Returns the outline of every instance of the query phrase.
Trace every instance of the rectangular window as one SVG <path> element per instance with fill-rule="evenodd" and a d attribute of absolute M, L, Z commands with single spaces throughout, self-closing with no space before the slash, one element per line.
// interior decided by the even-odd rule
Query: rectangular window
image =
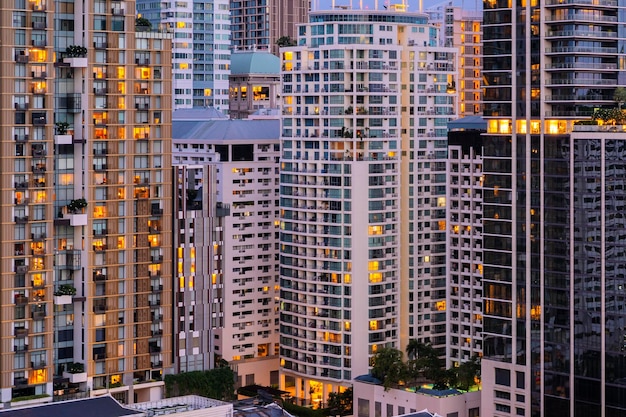
<path fill-rule="evenodd" d="M 358 398 L 357 403 L 357 416 L 360 417 L 369 417 L 369 401 L 368 399 Z"/>
<path fill-rule="evenodd" d="M 510 370 L 498 368 L 495 368 L 495 382 L 497 385 L 510 386 Z"/>

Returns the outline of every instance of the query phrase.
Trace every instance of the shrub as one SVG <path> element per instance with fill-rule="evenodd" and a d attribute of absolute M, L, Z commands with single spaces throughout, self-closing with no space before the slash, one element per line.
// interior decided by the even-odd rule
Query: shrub
<path fill-rule="evenodd" d="M 87 48 L 82 46 L 76 45 L 71 45 L 66 48 L 66 55 L 71 58 L 74 57 L 85 57 L 87 53 Z"/>
<path fill-rule="evenodd" d="M 73 374 L 80 373 L 84 372 L 84 364 L 76 362 L 75 362 L 68 364 L 68 372 Z"/>
<path fill-rule="evenodd" d="M 75 199 L 71 200 L 69 204 L 67 206 L 68 211 L 71 213 L 76 213 L 81 210 L 87 207 L 88 203 L 87 202 L 84 198 L 79 198 L 81 199 Z"/>
<path fill-rule="evenodd" d="M 62 284 L 57 291 L 53 292 L 55 296 L 61 296 L 68 295 L 72 296 L 76 294 L 76 289 L 74 286 L 67 284 Z"/>

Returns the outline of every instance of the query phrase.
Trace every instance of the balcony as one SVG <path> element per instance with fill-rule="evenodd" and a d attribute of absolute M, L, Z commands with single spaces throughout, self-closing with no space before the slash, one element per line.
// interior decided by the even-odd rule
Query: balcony
<path fill-rule="evenodd" d="M 32 164 L 32 172 L 37 173 L 42 173 L 46 171 L 46 165 L 47 164 L 43 163 Z"/>
<path fill-rule="evenodd" d="M 75 383 L 73 384 L 87 382 L 87 374 L 86 372 L 74 373 L 67 372 L 63 372 L 63 377 L 68 379 L 70 383 Z"/>
<path fill-rule="evenodd" d="M 73 68 L 87 68 L 88 64 L 88 59 L 85 57 L 67 57 L 63 59 L 63 62 Z"/>
<path fill-rule="evenodd" d="M 155 216 L 159 216 L 163 215 L 163 209 L 157 206 L 154 206 L 154 204 L 151 208 L 151 215 Z"/>
<path fill-rule="evenodd" d="M 151 288 L 151 292 L 156 293 L 162 292 L 163 290 L 163 285 L 152 285 Z"/>
<path fill-rule="evenodd" d="M 29 219 L 29 217 L 27 216 L 14 216 L 14 219 L 15 223 L 22 224 L 27 223 Z"/>
<path fill-rule="evenodd" d="M 29 109 L 29 103 L 27 102 L 25 103 L 14 103 L 15 110 L 19 110 L 24 111 Z"/>
<path fill-rule="evenodd" d="M 151 262 L 154 263 L 159 263 L 163 262 L 163 255 L 152 255 L 151 258 Z"/>
<path fill-rule="evenodd" d="M 108 46 L 107 42 L 101 41 L 97 41 L 93 42 L 93 47 L 96 49 L 106 49 Z"/>
<path fill-rule="evenodd" d="M 73 296 L 71 295 L 56 295 L 53 297 L 54 303 L 54 304 L 59 305 L 67 305 L 72 304 L 73 300 Z"/>
<path fill-rule="evenodd" d="M 15 268 L 15 272 L 18 274 L 25 274 L 28 270 L 28 266 L 24 265 L 16 265 Z"/>
<path fill-rule="evenodd" d="M 45 39 L 32 39 L 31 41 L 31 45 L 38 48 L 42 48 L 46 46 L 47 44 L 47 40 Z"/>
<path fill-rule="evenodd" d="M 107 165 L 105 164 L 94 164 L 93 166 L 93 170 L 96 171 L 106 171 L 107 169 Z"/>
<path fill-rule="evenodd" d="M 71 213 L 64 216 L 65 217 L 69 218 L 70 222 L 70 226 L 86 226 L 88 221 L 87 214 L 85 213 Z"/>
<path fill-rule="evenodd" d="M 29 135 L 27 134 L 15 134 L 14 136 L 14 140 L 17 142 L 27 142 L 29 139 Z"/>
<path fill-rule="evenodd" d="M 163 315 L 161 314 L 155 314 L 153 315 L 152 316 L 152 322 L 161 322 L 163 319 Z"/>
<path fill-rule="evenodd" d="M 107 277 L 106 274 L 105 274 L 98 272 L 94 272 L 93 275 L 93 280 L 97 282 L 101 282 L 106 281 Z"/>
<path fill-rule="evenodd" d="M 65 134 L 61 135 L 59 134 L 55 134 L 54 136 L 54 140 L 55 144 L 60 145 L 67 145 L 72 144 L 73 135 L 69 134 Z"/>
<path fill-rule="evenodd" d="M 14 380 L 14 386 L 23 386 L 28 385 L 28 379 L 24 377 L 15 377 Z"/>
<path fill-rule="evenodd" d="M 35 241 L 42 241 L 46 239 L 46 233 L 31 233 L 31 239 Z"/>
<path fill-rule="evenodd" d="M 28 336 L 29 330 L 26 328 L 22 327 L 18 327 L 14 329 L 14 333 L 15 337 L 19 338 L 23 338 Z"/>
<path fill-rule="evenodd" d="M 95 304 L 93 307 L 93 309 L 94 313 L 99 314 L 104 314 L 108 309 L 108 307 L 106 305 L 102 304 Z"/>
<path fill-rule="evenodd" d="M 31 362 L 31 368 L 36 369 L 43 369 L 47 366 L 46 361 L 42 360 L 41 361 Z"/>
<path fill-rule="evenodd" d="M 46 313 L 45 311 L 33 311 L 32 314 L 32 319 L 35 320 L 41 320 L 45 319 Z"/>
<path fill-rule="evenodd" d="M 15 304 L 18 305 L 23 305 L 28 304 L 29 300 L 25 295 L 21 295 L 17 294 L 19 295 L 15 295 L 14 300 Z"/>
<path fill-rule="evenodd" d="M 46 28 L 46 22 L 44 21 L 33 21 L 31 24 L 32 28 L 38 30 L 45 30 Z"/>
<path fill-rule="evenodd" d="M 19 53 L 15 55 L 15 61 L 19 63 L 28 63 L 29 61 L 29 56 L 22 53 Z"/>

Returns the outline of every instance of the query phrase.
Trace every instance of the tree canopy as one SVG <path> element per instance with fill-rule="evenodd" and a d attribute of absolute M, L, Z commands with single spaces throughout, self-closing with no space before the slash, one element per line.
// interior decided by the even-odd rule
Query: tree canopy
<path fill-rule="evenodd" d="M 280 47 L 294 46 L 298 43 L 289 36 L 282 36 L 277 39 L 275 43 Z"/>
<path fill-rule="evenodd" d="M 328 415 L 332 416 L 336 416 L 338 415 L 342 416 L 353 415 L 353 388 L 349 388 L 344 391 L 340 393 L 333 392 L 329 394 L 327 403 L 327 407 Z"/>
<path fill-rule="evenodd" d="M 387 347 L 378 350 L 372 358 L 372 364 L 371 375 L 382 381 L 383 385 L 387 391 L 391 387 L 402 383 L 408 385 L 432 381 L 434 389 L 441 390 L 451 387 L 467 390 L 475 384 L 475 378 L 480 376 L 480 359 L 476 356 L 466 362 L 462 363 L 457 367 L 446 369 L 436 349 L 431 346 L 413 339 L 408 342 L 406 350 L 408 360 L 404 363 L 401 351 L 395 348 Z"/>
<path fill-rule="evenodd" d="M 221 367 L 206 371 L 194 371 L 182 373 L 175 375 L 166 375 L 164 379 L 166 388 L 167 397 L 171 397 L 189 395 L 198 395 L 210 398 L 225 400 L 230 400 L 234 398 L 234 389 L 235 373 L 228 367 Z"/>

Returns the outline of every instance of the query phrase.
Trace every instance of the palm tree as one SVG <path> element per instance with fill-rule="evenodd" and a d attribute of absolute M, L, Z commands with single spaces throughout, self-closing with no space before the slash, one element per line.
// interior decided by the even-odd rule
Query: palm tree
<path fill-rule="evenodd" d="M 417 359 L 418 355 L 419 352 L 422 344 L 415 339 L 410 339 L 407 345 L 406 349 L 406 353 L 409 360 L 413 360 Z"/>

